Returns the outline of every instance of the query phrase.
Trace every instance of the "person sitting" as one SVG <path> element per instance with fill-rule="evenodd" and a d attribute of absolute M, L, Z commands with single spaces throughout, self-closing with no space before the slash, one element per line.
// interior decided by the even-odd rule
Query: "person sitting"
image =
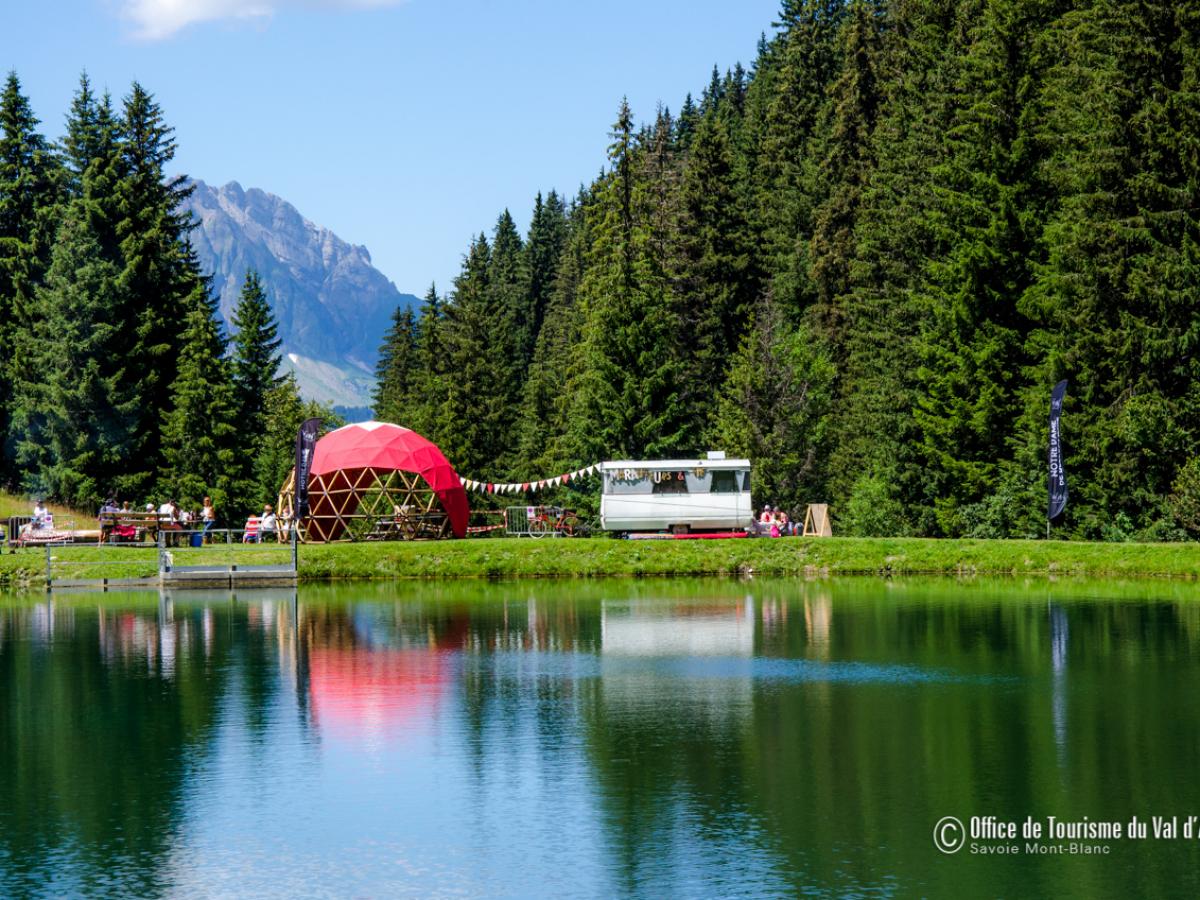
<path fill-rule="evenodd" d="M 788 515 L 785 511 L 779 511 L 778 516 L 780 531 L 783 536 L 789 536 L 794 534 L 794 529 Z"/>
<path fill-rule="evenodd" d="M 258 540 L 261 542 L 277 538 L 277 533 L 278 523 L 271 504 L 265 504 L 263 512 L 259 524 L 259 531 Z"/>
<path fill-rule="evenodd" d="M 260 517 L 253 515 L 246 520 L 242 541 L 244 543 L 253 543 L 259 540 Z"/>
<path fill-rule="evenodd" d="M 32 518 L 31 522 L 32 530 L 38 530 L 51 527 L 53 523 L 52 516 L 42 499 L 38 499 L 32 512 Z"/>

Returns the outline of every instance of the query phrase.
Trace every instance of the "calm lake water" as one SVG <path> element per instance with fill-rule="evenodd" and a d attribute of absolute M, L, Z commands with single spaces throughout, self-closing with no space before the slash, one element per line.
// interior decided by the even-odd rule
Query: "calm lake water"
<path fill-rule="evenodd" d="M 919 581 L 646 581 L 322 587 L 283 592 L 80 595 L 0 600 L 0 895 L 701 897 L 827 895 L 886 896 L 1197 896 L 1200 892 L 1200 836 L 1154 838 L 1151 816 L 1200 816 L 1200 588 L 1185 585 Z M 1145 821 L 1148 837 L 1078 842 L 1108 849 L 1103 855 L 1033 853 L 1024 840 L 972 839 L 951 855 L 934 846 L 934 826 L 946 816 L 1033 820 Z"/>

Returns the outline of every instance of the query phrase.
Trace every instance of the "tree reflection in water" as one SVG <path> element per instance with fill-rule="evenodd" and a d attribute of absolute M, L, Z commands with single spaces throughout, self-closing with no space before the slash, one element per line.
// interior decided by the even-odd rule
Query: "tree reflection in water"
<path fill-rule="evenodd" d="M 1200 790 L 1174 776 L 1200 743 L 1200 719 L 1191 685 L 1200 673 L 1200 610 L 1187 587 L 1107 584 L 860 580 L 799 582 L 679 581 L 354 586 L 269 595 L 68 597 L 0 605 L 0 893 L 288 892 L 309 885 L 371 893 L 444 888 L 521 893 L 533 883 L 557 894 L 800 893 L 1195 894 L 1197 843 L 1118 845 L 1108 859 L 959 857 L 947 866 L 930 844 L 931 824 L 943 815 L 1115 819 L 1189 813 L 1200 807 Z M 354 856 L 353 869 L 331 867 L 334 853 Z"/>

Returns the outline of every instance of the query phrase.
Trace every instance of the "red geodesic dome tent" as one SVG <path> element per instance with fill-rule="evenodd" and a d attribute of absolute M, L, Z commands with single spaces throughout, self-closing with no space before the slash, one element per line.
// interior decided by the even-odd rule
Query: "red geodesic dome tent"
<path fill-rule="evenodd" d="M 409 539 L 425 537 L 465 537 L 470 508 L 459 476 L 436 445 L 412 430 L 392 424 L 372 421 L 344 426 L 321 437 L 316 443 L 308 481 L 309 514 L 299 525 L 306 540 L 325 541 L 352 539 Z M 294 507 L 294 471 L 280 493 L 280 512 L 287 516 Z"/>

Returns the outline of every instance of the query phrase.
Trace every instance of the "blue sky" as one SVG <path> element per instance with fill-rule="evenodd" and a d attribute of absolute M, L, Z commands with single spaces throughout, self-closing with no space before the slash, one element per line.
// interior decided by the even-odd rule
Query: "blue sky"
<path fill-rule="evenodd" d="M 760 31 L 770 31 L 778 0 L 611 0 L 605 3 L 400 0 L 11 0 L 0 37 L 0 67 L 16 70 L 48 136 L 58 138 L 80 71 L 86 68 L 94 84 L 122 97 L 135 78 L 157 96 L 178 139 L 177 170 L 217 185 L 233 180 L 280 195 L 309 219 L 370 250 L 377 267 L 404 291 L 421 294 L 432 280 L 448 288 L 472 234 L 490 228 L 506 206 L 524 230 L 535 193 L 553 188 L 569 195 L 598 172 L 619 99 L 626 94 L 639 120 L 650 119 L 659 100 L 676 111 L 688 91 L 699 94 L 713 65 L 751 64 Z"/>

